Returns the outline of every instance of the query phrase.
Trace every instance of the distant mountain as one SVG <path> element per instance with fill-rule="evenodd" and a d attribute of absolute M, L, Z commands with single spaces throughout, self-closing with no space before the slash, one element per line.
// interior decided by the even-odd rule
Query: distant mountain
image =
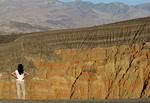
<path fill-rule="evenodd" d="M 130 8 L 129 6 L 122 3 L 121 3 L 115 2 L 117 3 L 104 4 L 106 3 L 96 4 L 94 7 L 94 9 L 99 11 L 102 12 L 106 12 L 111 14 L 115 16 L 116 15 L 124 13 L 127 13 Z"/>
<path fill-rule="evenodd" d="M 143 4 L 134 6 L 137 8 L 141 8 L 145 10 L 150 11 L 150 3 L 147 3 Z"/>
<path fill-rule="evenodd" d="M 41 31 L 45 31 L 57 29 L 70 28 L 75 28 L 86 27 L 96 25 L 105 24 L 109 23 L 114 22 L 131 19 L 145 17 L 150 16 L 150 3 L 143 4 L 139 5 L 131 6 L 118 2 L 110 3 L 107 4 L 105 3 L 94 4 L 90 2 L 86 2 L 81 0 L 77 0 L 73 2 L 62 2 L 58 0 L 0 0 L 0 32 L 5 33 L 3 32 L 10 33 L 14 32 L 17 33 L 36 32 Z"/>

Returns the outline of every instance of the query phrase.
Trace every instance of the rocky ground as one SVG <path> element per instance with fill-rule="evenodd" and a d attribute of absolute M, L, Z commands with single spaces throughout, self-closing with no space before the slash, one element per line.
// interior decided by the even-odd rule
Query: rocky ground
<path fill-rule="evenodd" d="M 83 101 L 75 100 L 69 100 L 71 101 L 65 100 L 56 100 L 58 101 L 54 100 L 24 100 L 26 101 L 18 100 L 0 100 L 0 103 L 149 103 L 150 101 L 150 99 L 146 98 L 144 99 L 131 99 L 125 100 L 127 99 L 121 100 L 81 100 Z"/>
<path fill-rule="evenodd" d="M 66 100 L 56 100 L 58 101 L 54 100 L 27 100 L 23 101 L 19 100 L 1 100 L 0 103 L 149 103 L 150 101 L 150 99 L 146 98 L 147 99 L 132 99 L 124 100 L 126 99 L 122 100 L 96 100 L 98 101 L 94 100 L 83 100 L 85 101 L 73 100 L 68 101 Z"/>
<path fill-rule="evenodd" d="M 39 33 L 24 35 L 17 39 L 7 43 L 1 43 L 0 50 L 0 90 L 0 99 L 16 99 L 16 90 L 15 79 L 11 77 L 10 73 L 15 70 L 18 63 L 23 63 L 26 71 L 30 72 L 31 74 L 26 80 L 26 99 L 43 100 L 43 99 L 68 100 L 82 100 L 117 99 L 128 99 L 147 98 L 150 94 L 150 41 L 149 37 L 150 31 L 150 21 L 149 17 L 144 19 L 136 20 L 107 25 L 97 27 L 85 28 L 73 30 L 62 30 L 50 32 Z"/>

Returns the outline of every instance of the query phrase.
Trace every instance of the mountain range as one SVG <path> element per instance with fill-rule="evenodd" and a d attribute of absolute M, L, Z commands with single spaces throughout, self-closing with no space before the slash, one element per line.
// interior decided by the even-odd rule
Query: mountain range
<path fill-rule="evenodd" d="M 48 31 L 58 29 L 64 29 L 75 28 L 86 27 L 104 24 L 126 20 L 150 16 L 150 3 L 135 5 L 129 6 L 131 5 L 124 4 L 120 2 L 106 3 L 101 3 L 95 4 L 90 2 L 86 2 L 81 0 L 77 0 L 72 2 L 64 2 L 57 0 L 0 0 L 0 35 L 4 34 L 13 33 L 27 33 L 31 32 Z"/>

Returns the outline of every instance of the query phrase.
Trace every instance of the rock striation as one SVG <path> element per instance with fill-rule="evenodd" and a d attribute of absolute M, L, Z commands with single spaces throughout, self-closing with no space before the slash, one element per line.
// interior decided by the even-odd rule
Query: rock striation
<path fill-rule="evenodd" d="M 26 99 L 74 99 L 87 100 L 96 99 L 94 100 L 103 99 L 123 99 L 144 98 L 150 96 L 150 29 L 150 18 L 143 18 L 134 20 L 121 22 L 112 24 L 93 27 L 89 28 L 85 28 L 64 30 L 60 30 L 48 32 L 40 33 L 32 33 L 19 37 L 14 40 L 7 43 L 1 43 L 0 50 L 0 83 L 0 99 L 16 99 L 16 93 L 15 80 L 10 76 L 11 71 L 15 70 L 18 63 L 23 63 L 25 67 L 25 70 L 30 72 L 32 74 L 26 78 Z"/>

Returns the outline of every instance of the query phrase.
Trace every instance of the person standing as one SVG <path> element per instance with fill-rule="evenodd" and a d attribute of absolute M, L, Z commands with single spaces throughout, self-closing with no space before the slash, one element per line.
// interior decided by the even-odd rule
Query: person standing
<path fill-rule="evenodd" d="M 16 84 L 17 94 L 17 98 L 20 99 L 25 99 L 25 87 L 24 78 L 30 74 L 26 72 L 25 73 L 24 68 L 22 64 L 18 64 L 18 67 L 16 71 L 15 69 L 15 71 L 11 73 L 14 78 L 15 76 L 16 80 Z"/>

